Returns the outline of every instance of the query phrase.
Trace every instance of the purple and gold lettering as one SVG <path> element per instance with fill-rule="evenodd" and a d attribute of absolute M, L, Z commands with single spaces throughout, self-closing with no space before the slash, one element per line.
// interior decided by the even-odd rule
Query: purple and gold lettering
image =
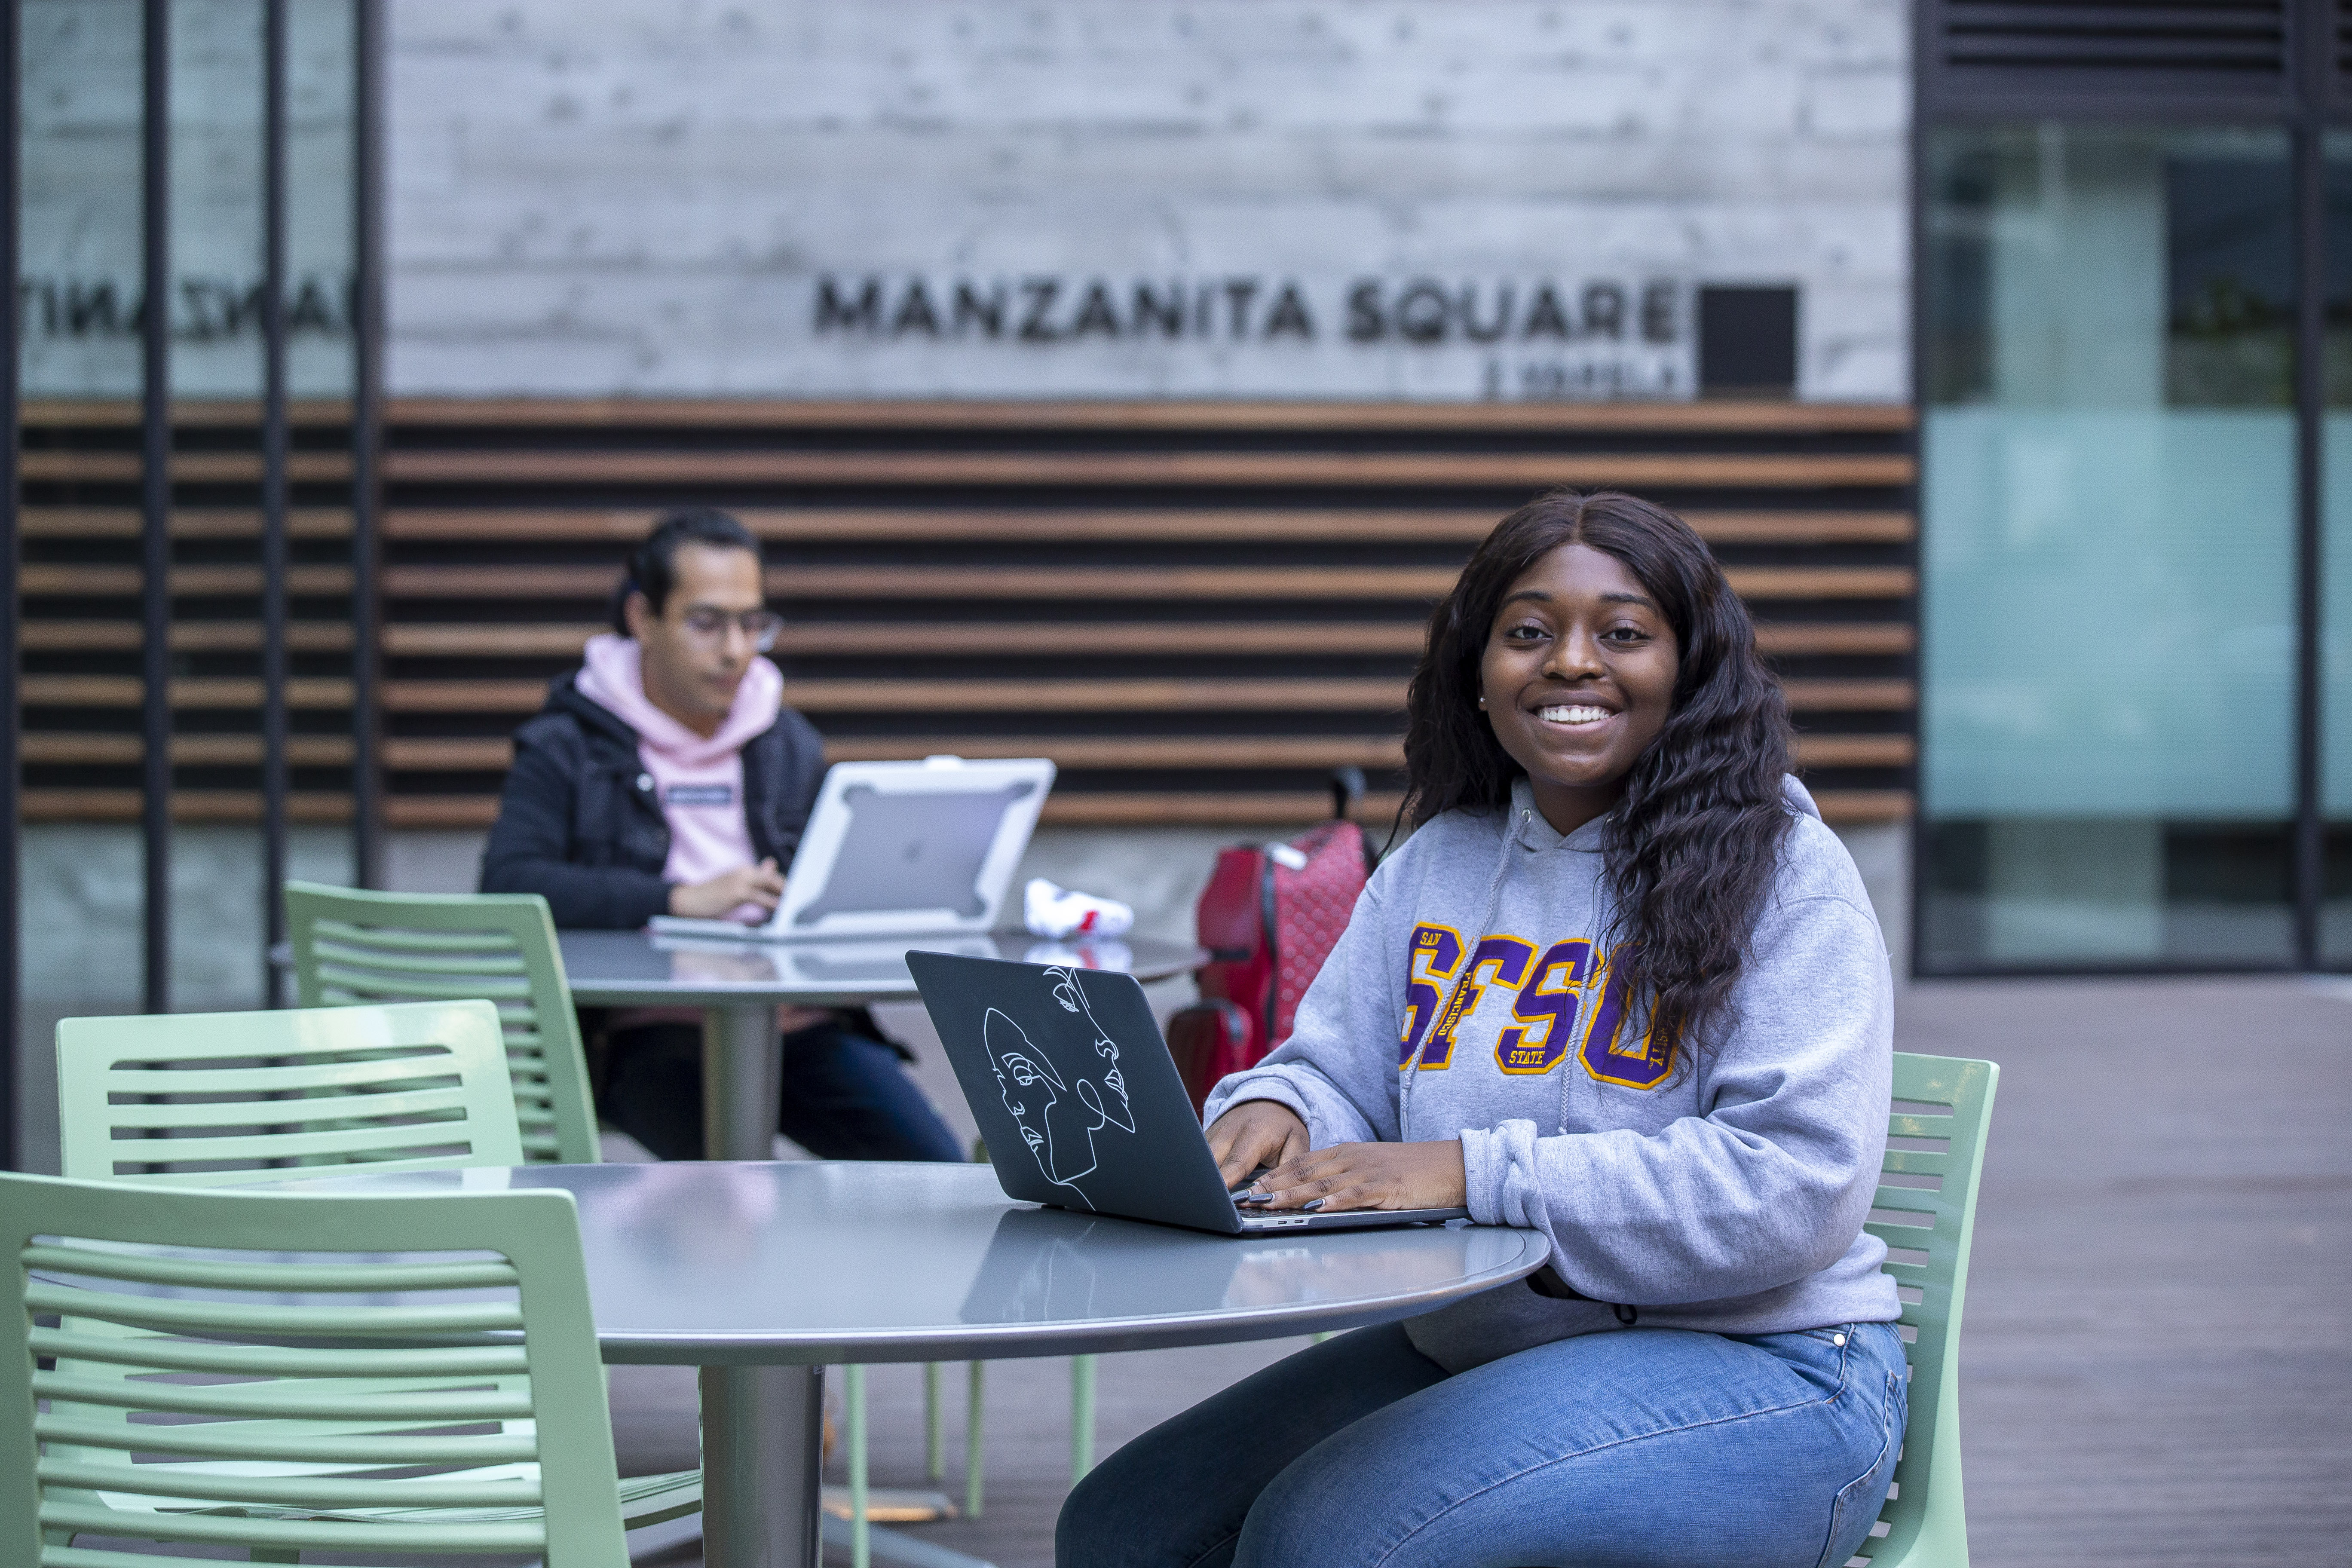
<path fill-rule="evenodd" d="M 1489 935 L 1481 940 L 1455 984 L 1437 1026 L 1433 1030 L 1420 1058 L 1422 1070 L 1442 1070 L 1449 1066 L 1455 1042 L 1454 1032 L 1464 1020 L 1475 1013 L 1487 984 L 1517 986 L 1522 983 L 1536 952 L 1533 944 L 1510 935 Z"/>
<path fill-rule="evenodd" d="M 1580 937 L 1554 944 L 1535 965 L 1514 1003 L 1514 1017 L 1519 1026 L 1506 1028 L 1496 1041 L 1496 1058 L 1500 1070 L 1508 1075 L 1539 1075 L 1549 1071 L 1560 1060 L 1574 1040 L 1574 1026 L 1585 983 L 1592 967 L 1592 944 Z"/>
<path fill-rule="evenodd" d="M 1622 948 L 1604 962 L 1601 1000 L 1588 1028 L 1580 1056 L 1589 1075 L 1596 1080 L 1635 1089 L 1651 1089 L 1665 1079 L 1673 1070 L 1675 1053 L 1672 1039 L 1657 1039 L 1654 1026 L 1645 1027 L 1638 1040 L 1620 1044 L 1630 1008 L 1624 972 L 1615 961 L 1624 955 Z"/>
<path fill-rule="evenodd" d="M 1416 925 L 1410 939 L 1408 999 L 1400 1034 L 1399 1068 L 1407 1065 L 1443 1004 L 1444 993 L 1439 982 L 1452 979 L 1459 967 L 1465 952 L 1462 937 L 1452 928 L 1427 923 Z"/>

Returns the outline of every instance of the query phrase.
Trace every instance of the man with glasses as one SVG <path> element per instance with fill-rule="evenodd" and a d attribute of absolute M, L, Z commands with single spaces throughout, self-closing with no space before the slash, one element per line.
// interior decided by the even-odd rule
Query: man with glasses
<path fill-rule="evenodd" d="M 698 507 L 665 513 L 633 556 L 614 599 L 614 631 L 589 639 L 583 668 L 554 681 L 543 710 L 517 732 L 513 763 L 482 859 L 480 889 L 541 893 L 560 927 L 635 929 L 657 913 L 762 921 L 774 909 L 824 771 L 822 739 L 803 717 L 782 704 L 782 676 L 767 658 L 782 623 L 765 605 L 760 542 L 733 516 Z M 958 1160 L 956 1142 L 861 1009 L 781 1008 L 790 1073 L 779 1121 L 786 1135 L 824 1158 Z M 639 1009 L 586 1018 L 601 1113 L 663 1159 L 698 1157 L 703 1148 L 699 1014 L 685 1009 Z"/>

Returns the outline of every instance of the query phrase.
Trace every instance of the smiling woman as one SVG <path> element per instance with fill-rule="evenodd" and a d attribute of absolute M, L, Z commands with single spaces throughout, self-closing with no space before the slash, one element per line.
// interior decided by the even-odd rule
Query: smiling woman
<path fill-rule="evenodd" d="M 1845 1563 L 1879 1511 L 1906 1419 L 1895 1289 L 1864 1224 L 1877 1181 L 1891 1082 L 1892 986 L 1885 948 L 1853 861 L 1789 773 L 1788 718 L 1742 607 L 1699 537 L 1672 513 L 1625 495 L 1556 492 L 1501 521 L 1434 614 L 1412 691 L 1407 751 L 1413 835 L 1374 872 L 1283 1046 L 1211 1091 L 1209 1144 L 1244 1200 L 1271 1210 L 1465 1206 L 1475 1223 L 1538 1226 L 1553 1240 L 1549 1266 L 1533 1279 L 1392 1327 L 1363 1330 L 1281 1362 L 1138 1439 L 1073 1491 L 1056 1537 L 1060 1564 L 1360 1563 Z M 1705 1492 L 1708 1508 L 1666 1522 L 1653 1500 Z"/>
<path fill-rule="evenodd" d="M 1563 835 L 1618 806 L 1626 854 L 1610 868 L 1625 924 L 1625 983 L 1655 987 L 1657 1016 L 1679 1033 L 1703 1028 L 1737 978 L 1741 951 L 1790 822 L 1782 797 L 1791 755 L 1785 698 L 1759 656 L 1750 618 L 1702 540 L 1673 513 L 1630 495 L 1561 491 L 1544 496 L 1505 519 L 1482 546 L 1431 622 L 1427 652 L 1412 685 L 1406 749 L 1410 813 L 1416 826 L 1454 808 L 1507 805 L 1514 779 L 1524 776 L 1538 810 Z"/>
<path fill-rule="evenodd" d="M 1678 640 L 1664 613 L 1622 562 L 1589 545 L 1570 542 L 1548 552 L 1511 586 L 1480 659 L 1478 702 L 1504 751 L 1527 773 L 1538 809 L 1561 832 L 1570 832 L 1612 805 L 1629 770 L 1666 722 L 1679 667 Z"/>

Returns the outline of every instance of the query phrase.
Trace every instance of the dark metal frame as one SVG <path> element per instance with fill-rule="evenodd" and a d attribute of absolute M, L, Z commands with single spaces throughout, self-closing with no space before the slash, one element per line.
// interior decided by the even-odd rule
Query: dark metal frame
<path fill-rule="evenodd" d="M 386 15 L 384 0 L 354 0 L 354 259 L 356 318 L 353 323 L 353 396 L 350 431 L 352 474 L 352 658 L 353 753 L 352 777 L 354 879 L 362 888 L 381 887 L 383 867 L 381 733 L 378 645 L 382 623 L 380 528 L 383 432 L 383 363 L 384 295 L 383 272 L 385 124 L 383 78 Z"/>
<path fill-rule="evenodd" d="M 153 1014 L 170 1011 L 172 780 L 170 676 L 171 454 L 173 446 L 171 388 L 170 0 L 142 0 L 142 693 L 143 1011 Z"/>
<path fill-rule="evenodd" d="M 289 454 L 290 446 L 285 302 L 288 268 L 288 181 L 289 0 L 263 0 L 263 353 L 261 540 L 263 579 L 262 710 L 264 872 L 261 889 L 266 942 L 261 963 L 267 1005 L 283 1005 L 285 976 L 268 954 L 287 938 L 282 889 L 286 879 L 289 792 L 287 678 Z"/>
<path fill-rule="evenodd" d="M 0 0 L 0 279 L 7 282 L 0 296 L 0 1170 L 20 1167 L 19 1075 L 21 1036 L 20 827 L 19 562 L 20 300 L 16 285 L 20 258 L 21 0 Z"/>
<path fill-rule="evenodd" d="M 2324 482 L 2326 227 L 2326 125 L 2313 113 L 2294 127 L 2292 154 L 2296 300 L 2295 407 L 2296 433 L 2294 775 L 2295 821 L 2292 842 L 2295 956 L 2299 969 L 2323 968 L 2321 940 L 2325 872 L 2324 769 L 2325 496 Z M 2305 60 L 2306 81 L 2317 76 L 2318 59 Z"/>
<path fill-rule="evenodd" d="M 170 1 L 142 0 L 142 391 L 141 395 L 142 1000 L 149 1013 L 170 1010 L 172 791 L 171 618 L 172 517 Z M 20 0 L 0 0 L 0 1170 L 19 1165 L 22 1034 L 20 584 L 21 421 L 21 200 L 22 10 Z M 359 881 L 373 886 L 381 865 L 380 724 L 374 645 L 380 620 L 378 561 L 383 407 L 383 6 L 381 0 L 355 0 L 355 381 L 350 429 L 352 460 L 354 854 Z M 264 0 L 264 237 L 261 547 L 263 572 L 263 808 L 265 926 L 273 943 L 282 939 L 289 789 L 287 641 L 290 428 L 287 374 L 289 0 Z M 283 982 L 265 962 L 267 996 L 278 1005 Z"/>
<path fill-rule="evenodd" d="M 2286 68 L 2270 90 L 2200 90 L 2196 81 L 2116 83 L 2090 71 L 1960 83 L 1941 69 L 1937 42 L 1948 0 L 1915 0 L 1914 101 L 1911 154 L 1913 406 L 1926 409 L 1925 328 L 1927 319 L 1927 138 L 1937 128 L 2035 120 L 2111 125 L 2233 125 L 2286 131 L 2289 136 L 2296 289 L 2295 487 L 2294 818 L 2291 841 L 2294 957 L 2288 963 L 2207 965 L 2213 973 L 2342 969 L 2352 965 L 2326 960 L 2319 946 L 2325 874 L 2324 764 L 2325 680 L 2324 346 L 2326 268 L 2326 139 L 2331 125 L 2352 124 L 2352 100 L 2337 94 L 2334 38 L 2340 9 L 2352 25 L 2352 0 L 2285 0 Z M 1911 838 L 1912 970 L 1925 976 L 2178 973 L 2177 960 L 2137 964 L 1974 965 L 1960 970 L 1922 967 L 1918 938 L 1927 900 L 1928 833 L 1925 746 L 1929 690 L 1920 681 L 1916 712 L 1921 738 Z M 1927 610 L 1923 597 L 1918 607 L 1923 646 Z M 1925 517 L 1916 547 L 1926 558 Z"/>

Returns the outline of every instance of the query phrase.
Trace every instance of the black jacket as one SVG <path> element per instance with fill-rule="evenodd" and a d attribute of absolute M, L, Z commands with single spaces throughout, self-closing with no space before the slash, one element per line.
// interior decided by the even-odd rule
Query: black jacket
<path fill-rule="evenodd" d="M 516 732 L 514 759 L 483 856 L 478 886 L 482 892 L 533 891 L 546 897 L 559 928 L 635 929 L 668 909 L 668 887 L 661 874 L 670 848 L 670 832 L 638 755 L 638 736 L 622 719 L 576 691 L 575 673 L 554 680 L 543 710 Z M 744 810 L 755 856 L 788 865 L 815 800 L 824 770 L 822 738 L 803 716 L 785 707 L 773 725 L 744 744 Z"/>

